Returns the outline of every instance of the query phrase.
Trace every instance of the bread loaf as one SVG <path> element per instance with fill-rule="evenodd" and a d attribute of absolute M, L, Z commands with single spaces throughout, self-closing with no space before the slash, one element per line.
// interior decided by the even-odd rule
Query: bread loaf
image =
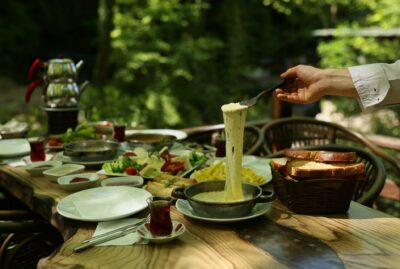
<path fill-rule="evenodd" d="M 300 159 L 313 161 L 318 162 L 340 162 L 338 163 L 352 162 L 356 161 L 357 156 L 355 152 L 344 152 L 324 151 L 312 150 L 290 149 L 284 149 L 284 155 L 289 158 L 296 159 Z"/>
<path fill-rule="evenodd" d="M 293 177 L 304 178 L 313 178 L 336 177 L 356 175 L 365 173 L 365 167 L 364 163 L 360 162 L 356 163 L 326 163 L 304 160 L 294 159 L 287 162 L 285 167 L 286 173 Z"/>

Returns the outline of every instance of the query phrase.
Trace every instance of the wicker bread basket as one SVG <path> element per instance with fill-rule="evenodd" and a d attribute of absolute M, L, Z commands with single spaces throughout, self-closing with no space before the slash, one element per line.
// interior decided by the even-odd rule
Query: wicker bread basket
<path fill-rule="evenodd" d="M 301 147 L 304 149 L 319 150 L 342 151 L 353 151 L 357 153 L 357 162 L 363 162 L 365 165 L 365 178 L 361 181 L 358 176 L 341 178 L 321 178 L 295 181 L 286 179 L 280 172 L 271 168 L 273 178 L 272 180 L 275 193 L 282 203 L 295 213 L 306 214 L 337 214 L 344 213 L 348 210 L 351 200 L 356 201 L 365 205 L 372 205 L 373 200 L 378 196 L 383 186 L 386 176 L 385 169 L 381 160 L 372 154 L 362 149 L 356 147 L 340 145 L 320 145 L 318 146 L 311 146 Z M 267 157 L 272 158 L 279 158 L 285 156 L 281 150 Z"/>
<path fill-rule="evenodd" d="M 274 191 L 282 203 L 295 213 L 306 214 L 337 214 L 344 213 L 348 210 L 357 182 L 355 178 L 312 179 L 301 181 L 294 181 L 286 179 L 279 171 L 272 169 Z"/>

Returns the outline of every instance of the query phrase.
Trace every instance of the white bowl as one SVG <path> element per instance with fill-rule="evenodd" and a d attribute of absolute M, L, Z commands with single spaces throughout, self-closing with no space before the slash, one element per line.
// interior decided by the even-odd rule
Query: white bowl
<path fill-rule="evenodd" d="M 142 177 L 140 176 L 126 176 L 122 177 L 113 177 L 105 179 L 101 182 L 101 186 L 123 186 L 136 187 L 140 187 L 142 186 L 144 181 Z"/>
<path fill-rule="evenodd" d="M 70 191 L 76 191 L 86 189 L 91 187 L 95 187 L 99 178 L 99 176 L 95 173 L 79 173 L 81 174 L 76 174 L 59 177 L 57 180 L 59 187 L 65 190 Z M 76 178 L 88 179 L 85 181 L 75 182 L 71 182 L 71 181 Z"/>
<path fill-rule="evenodd" d="M 53 179 L 57 179 L 58 178 L 64 176 L 81 172 L 85 169 L 85 166 L 76 164 L 65 164 L 58 167 L 53 168 L 43 171 L 43 175 L 47 176 Z"/>
<path fill-rule="evenodd" d="M 43 175 L 43 171 L 48 170 L 52 168 L 58 167 L 62 165 L 62 162 L 55 160 L 51 160 L 53 161 L 46 161 L 32 162 L 26 165 L 25 169 L 32 175 L 30 176 L 41 176 Z"/>

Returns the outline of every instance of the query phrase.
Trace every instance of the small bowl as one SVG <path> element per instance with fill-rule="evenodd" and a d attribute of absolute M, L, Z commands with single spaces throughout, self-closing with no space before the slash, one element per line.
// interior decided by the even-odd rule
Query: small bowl
<path fill-rule="evenodd" d="M 144 181 L 142 177 L 140 176 L 125 176 L 123 177 L 114 177 L 108 178 L 104 180 L 101 182 L 101 186 L 123 186 L 136 187 L 140 187 L 142 186 Z"/>
<path fill-rule="evenodd" d="M 140 237 L 153 243 L 165 243 L 171 241 L 175 239 L 184 233 L 186 229 L 184 225 L 184 224 L 181 223 L 177 221 L 172 221 L 173 227 L 173 229 L 170 235 L 162 236 L 154 236 L 151 232 L 148 227 L 149 223 L 142 224 L 138 229 L 137 232 L 138 233 Z"/>
<path fill-rule="evenodd" d="M 70 158 L 75 161 L 103 161 L 112 159 L 116 156 L 119 147 L 119 143 L 115 141 L 109 140 L 84 140 L 82 141 L 78 141 L 67 144 L 64 147 L 64 154 Z"/>
<path fill-rule="evenodd" d="M 62 165 L 62 162 L 55 160 L 51 160 L 53 161 L 48 161 L 32 162 L 26 165 L 25 169 L 29 172 L 31 176 L 35 177 L 39 176 L 42 176 L 44 171 L 53 168 L 58 167 Z"/>
<path fill-rule="evenodd" d="M 57 179 L 58 178 L 64 176 L 81 172 L 85 169 L 85 166 L 76 164 L 65 164 L 58 167 L 53 168 L 43 171 L 43 175 L 47 176 L 53 179 Z"/>
<path fill-rule="evenodd" d="M 60 188 L 69 191 L 76 191 L 86 189 L 91 187 L 95 187 L 99 178 L 99 176 L 95 173 L 83 173 L 79 174 L 76 174 L 59 177 L 57 180 L 57 182 Z M 73 182 L 74 178 L 80 180 L 76 182 Z"/>

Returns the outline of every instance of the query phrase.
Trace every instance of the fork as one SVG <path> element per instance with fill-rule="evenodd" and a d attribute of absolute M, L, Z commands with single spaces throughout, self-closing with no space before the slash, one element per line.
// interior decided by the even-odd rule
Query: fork
<path fill-rule="evenodd" d="M 249 107 L 253 106 L 257 102 L 259 98 L 266 94 L 271 92 L 285 84 L 288 81 L 284 80 L 279 80 L 281 81 L 275 84 L 269 88 L 259 93 L 259 94 L 252 98 L 247 100 L 240 101 L 239 104 L 242 105 Z"/>
<path fill-rule="evenodd" d="M 72 250 L 75 252 L 80 252 L 87 249 L 99 244 L 121 237 L 132 232 L 135 232 L 139 226 L 145 223 L 150 221 L 150 216 L 149 214 L 146 218 L 142 219 L 138 222 L 137 223 L 125 226 L 119 228 L 99 235 L 92 237 L 92 238 L 81 241 L 79 245 Z"/>

